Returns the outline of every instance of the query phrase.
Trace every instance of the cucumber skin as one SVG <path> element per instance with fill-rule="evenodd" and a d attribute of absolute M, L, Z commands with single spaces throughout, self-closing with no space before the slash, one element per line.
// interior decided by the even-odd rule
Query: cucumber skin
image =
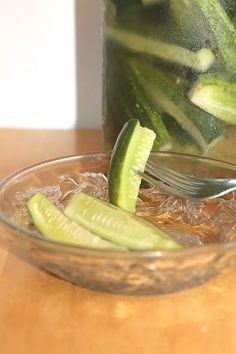
<path fill-rule="evenodd" d="M 224 8 L 218 0 L 195 0 L 196 3 L 202 11 L 204 15 L 208 21 L 210 27 L 215 36 L 216 41 L 218 45 L 219 51 L 224 61 L 225 67 L 229 74 L 236 74 L 236 30 L 233 24 L 227 14 Z"/>
<path fill-rule="evenodd" d="M 124 16 L 125 16 L 133 11 L 137 8 L 141 7 L 142 5 L 142 4 L 141 0 L 111 0 L 114 5 L 115 5 L 118 17 L 121 18 Z"/>
<path fill-rule="evenodd" d="M 165 70 L 160 67 L 156 67 L 146 59 L 132 59 L 133 64 L 140 76 L 146 79 L 151 84 L 157 88 L 157 90 L 161 90 L 168 98 L 172 102 L 185 114 L 201 133 L 206 143 L 206 147 L 215 139 L 225 134 L 225 126 L 223 122 L 213 116 L 193 105 L 189 100 L 187 96 L 188 90 L 188 86 L 186 80 L 175 74 Z"/>
<path fill-rule="evenodd" d="M 109 169 L 108 180 L 108 187 L 109 199 L 110 203 L 115 204 L 119 196 L 120 192 L 118 188 L 114 188 L 114 186 L 119 186 L 121 177 L 117 172 L 121 170 L 123 166 L 124 158 L 126 154 L 128 145 L 134 131 L 137 125 L 137 120 L 131 120 L 125 123 L 117 139 L 112 152 Z"/>
<path fill-rule="evenodd" d="M 115 47 L 110 44 L 107 47 L 109 59 L 109 64 L 106 69 L 105 94 L 106 102 L 108 111 L 104 113 L 109 121 L 110 115 L 114 120 L 113 125 L 115 130 L 119 132 L 122 130 L 123 124 L 132 119 L 138 119 L 141 125 L 150 129 L 156 133 L 156 138 L 153 147 L 153 151 L 157 151 L 161 149 L 167 149 L 171 147 L 170 142 L 170 136 L 163 122 L 160 114 L 151 102 L 136 75 L 129 64 L 126 55 L 119 52 L 118 53 Z"/>
<path fill-rule="evenodd" d="M 138 120 L 129 120 L 124 126 L 119 135 L 112 152 L 109 169 L 108 182 L 109 202 L 134 214 L 139 190 L 141 182 L 141 177 L 134 170 L 136 167 L 139 171 L 144 170 L 145 164 L 151 150 L 155 137 L 155 133 L 147 128 L 142 128 Z M 148 140 L 145 140 L 145 145 L 142 150 L 142 138 L 143 140 L 148 132 Z M 139 153 L 141 150 L 142 158 Z"/>
<path fill-rule="evenodd" d="M 34 224 L 36 228 L 45 238 L 54 240 L 73 245 L 72 244 L 84 247 L 104 249 L 119 250 L 127 250 L 127 249 L 119 247 L 116 245 L 104 240 L 72 221 L 68 218 L 58 209 L 54 205 L 46 196 L 41 193 L 37 193 L 32 197 L 30 198 L 26 204 L 26 206 L 33 220 Z"/>
<path fill-rule="evenodd" d="M 194 52 L 186 48 L 168 42 L 164 42 L 158 39 L 154 39 L 141 35 L 137 33 L 113 27 L 108 27 L 106 33 L 109 39 L 116 44 L 133 53 L 152 56 L 153 58 L 157 58 L 164 61 L 182 66 L 191 68 L 198 72 L 205 72 L 214 64 L 215 60 L 215 56 L 209 48 L 202 48 L 198 51 Z"/>
<path fill-rule="evenodd" d="M 188 94 L 189 98 L 192 103 L 221 120 L 229 124 L 236 125 L 236 82 L 230 78 L 224 76 L 219 74 L 206 74 L 204 75 L 200 75 L 198 79 Z"/>
<path fill-rule="evenodd" d="M 151 223 L 113 205 L 99 199 L 80 192 L 80 193 L 75 194 L 65 209 L 65 214 L 74 221 L 105 239 L 118 245 L 127 247 L 131 250 L 138 250 L 142 251 L 149 250 L 172 249 L 179 249 L 184 248 L 175 239 Z"/>
<path fill-rule="evenodd" d="M 216 42 L 215 37 L 211 30 L 209 23 L 198 5 L 195 0 L 169 0 L 170 8 L 170 17 L 172 21 L 176 28 L 171 29 L 179 33 L 179 36 L 183 42 L 183 46 L 184 45 L 194 50 L 206 47 L 206 43 L 210 43 L 210 48 L 216 48 Z M 221 60 L 220 63 L 216 63 L 221 65 Z"/>
<path fill-rule="evenodd" d="M 120 175 L 116 172 L 122 169 L 123 164 L 124 160 L 124 156 L 126 155 L 128 145 L 134 131 L 137 125 L 137 120 L 131 120 L 125 123 L 117 139 L 112 151 L 109 169 L 108 180 L 108 184 L 109 198 L 110 202 L 117 199 L 120 192 L 115 188 L 112 187 L 120 184 Z"/>
<path fill-rule="evenodd" d="M 142 126 L 152 130 L 156 133 L 156 138 L 154 143 L 153 150 L 156 151 L 170 144 L 170 137 L 168 132 L 161 118 L 160 114 L 153 106 L 147 96 L 145 91 L 142 86 L 132 69 L 127 62 L 121 65 L 122 75 L 122 86 L 120 92 L 121 92 L 120 99 L 120 106 L 124 108 L 128 116 L 128 117 L 138 119 Z"/>

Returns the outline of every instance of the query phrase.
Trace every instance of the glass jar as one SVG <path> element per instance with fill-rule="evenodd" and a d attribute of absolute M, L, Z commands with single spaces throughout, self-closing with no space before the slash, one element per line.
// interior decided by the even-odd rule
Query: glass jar
<path fill-rule="evenodd" d="M 139 119 L 141 124 L 154 130 L 157 136 L 153 150 L 167 150 L 198 154 L 236 162 L 236 29 L 236 0 L 105 0 L 104 25 L 103 118 L 103 128 L 106 148 L 111 149 L 119 132 L 126 121 L 133 118 Z"/>

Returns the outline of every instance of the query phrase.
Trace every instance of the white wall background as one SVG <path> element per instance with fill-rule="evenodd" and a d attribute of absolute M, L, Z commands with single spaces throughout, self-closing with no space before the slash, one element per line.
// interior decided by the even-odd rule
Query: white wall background
<path fill-rule="evenodd" d="M 0 0 L 0 126 L 5 127 L 65 128 L 82 127 L 94 128 L 100 126 L 101 108 L 101 72 L 102 50 L 100 16 L 100 0 Z"/>

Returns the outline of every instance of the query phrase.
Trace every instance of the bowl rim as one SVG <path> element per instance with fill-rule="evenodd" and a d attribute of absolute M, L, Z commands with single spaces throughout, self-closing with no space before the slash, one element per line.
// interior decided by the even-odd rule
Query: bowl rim
<path fill-rule="evenodd" d="M 43 236 L 18 225 L 13 222 L 2 212 L 0 203 L 0 222 L 12 230 L 12 231 L 20 233 L 23 238 L 32 242 L 38 242 L 42 246 L 56 250 L 60 252 L 75 255 L 80 255 L 107 258 L 131 259 L 138 258 L 156 259 L 160 258 L 171 259 L 181 257 L 199 255 L 211 252 L 236 250 L 236 240 L 222 243 L 215 243 L 177 250 L 138 251 L 124 252 L 121 250 L 106 250 L 89 248 L 50 239 Z M 38 169 L 52 165 L 57 165 L 63 163 L 68 163 L 88 158 L 109 158 L 111 155 L 111 151 L 106 152 L 99 152 L 75 154 L 43 160 L 39 162 L 25 166 L 24 168 L 19 169 L 5 177 L 4 179 L 0 181 L 0 194 L 6 186 L 17 178 L 25 175 L 36 169 Z M 206 161 L 219 164 L 225 167 L 236 171 L 236 164 L 219 160 L 198 155 L 163 151 L 159 151 L 151 154 L 159 155 L 181 157 L 187 159 L 193 159 Z"/>

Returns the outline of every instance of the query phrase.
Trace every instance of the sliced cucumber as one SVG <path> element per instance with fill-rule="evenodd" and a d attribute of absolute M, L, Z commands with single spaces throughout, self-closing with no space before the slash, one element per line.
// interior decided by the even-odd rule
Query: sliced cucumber
<path fill-rule="evenodd" d="M 27 207 L 30 213 L 33 220 L 35 226 L 39 231 L 43 235 L 49 238 L 67 243 L 80 245 L 80 246 L 104 249 L 120 249 L 122 248 L 102 239 L 98 236 L 93 234 L 89 231 L 67 218 L 59 209 L 57 209 L 49 199 L 41 193 L 36 193 L 27 203 Z"/>
<path fill-rule="evenodd" d="M 77 222 L 82 226 L 97 234 L 101 237 L 122 246 L 127 247 L 132 250 L 146 250 L 169 249 L 178 249 L 182 247 L 176 240 L 152 224 L 140 218 L 113 205 L 107 203 L 96 198 L 87 195 L 83 193 L 77 193 L 72 199 L 65 209 L 65 213 L 68 217 Z"/>
<path fill-rule="evenodd" d="M 141 127 L 137 119 L 132 119 L 125 124 L 119 135 L 113 150 L 109 170 L 108 186 L 109 192 L 109 202 L 129 212 L 135 212 L 136 203 L 141 181 L 141 178 L 137 171 L 144 171 L 146 162 L 148 158 L 156 136 L 154 132 L 150 129 Z"/>
<path fill-rule="evenodd" d="M 226 77 L 219 74 L 206 74 L 199 76 L 197 81 L 189 93 L 189 97 L 191 101 L 195 105 L 225 122 L 236 126 L 236 81 L 232 81 L 231 79 Z"/>
<path fill-rule="evenodd" d="M 216 41 L 218 45 L 219 52 L 224 60 L 225 66 L 229 74 L 236 74 L 236 30 L 225 10 L 218 0 L 195 0 L 196 4 L 197 4 L 208 21 L 210 27 L 215 36 Z"/>
<path fill-rule="evenodd" d="M 189 67 L 198 72 L 206 72 L 212 66 L 215 61 L 215 57 L 212 51 L 208 48 L 202 48 L 196 52 L 193 52 L 185 48 L 172 43 L 164 42 L 161 40 L 156 39 L 148 38 L 137 33 L 110 27 L 106 30 L 106 35 L 115 43 L 133 52 L 150 55 L 161 59 L 165 61 Z"/>
<path fill-rule="evenodd" d="M 131 14 L 138 9 L 142 7 L 142 5 L 141 0 L 109 0 L 115 5 L 117 18 L 118 19 L 122 20 Z"/>
<path fill-rule="evenodd" d="M 187 96 L 188 86 L 188 82 L 180 76 L 155 65 L 148 60 L 137 58 L 132 58 L 129 62 L 135 72 L 145 88 L 149 97 L 158 109 L 172 117 L 180 126 L 192 139 L 200 147 L 202 151 L 206 151 L 208 145 L 220 136 L 224 134 L 225 130 L 224 123 L 212 116 L 194 106 L 189 100 Z"/>
<path fill-rule="evenodd" d="M 145 89 L 141 84 L 139 80 L 129 64 L 127 59 L 125 56 L 116 54 L 116 59 L 113 59 L 113 61 L 115 68 L 107 74 L 110 80 L 107 78 L 106 86 L 107 90 L 106 92 L 107 96 L 107 105 L 110 103 L 109 112 L 115 120 L 115 122 L 124 122 L 119 130 L 119 132 L 122 128 L 124 123 L 131 119 L 135 119 L 139 120 L 140 124 L 145 127 L 154 131 L 156 136 L 153 146 L 154 151 L 161 150 L 169 150 L 171 147 L 170 140 L 170 136 L 163 122 L 160 114 L 147 96 Z"/>
<path fill-rule="evenodd" d="M 177 32 L 184 44 L 191 48 L 200 48 L 207 45 L 210 41 L 211 48 L 215 48 L 215 40 L 214 35 L 211 30 L 208 22 L 195 0 L 169 0 L 170 17 L 172 22 L 172 30 Z"/>
<path fill-rule="evenodd" d="M 142 4 L 145 6 L 150 6 L 159 4 L 164 1 L 162 0 L 141 0 Z"/>

